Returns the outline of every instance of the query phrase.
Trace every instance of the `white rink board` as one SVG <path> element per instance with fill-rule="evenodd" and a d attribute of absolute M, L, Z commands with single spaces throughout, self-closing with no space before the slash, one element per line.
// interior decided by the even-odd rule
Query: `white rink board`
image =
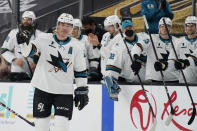
<path fill-rule="evenodd" d="M 167 111 L 166 111 L 164 106 L 167 101 L 168 101 L 166 91 L 165 93 L 165 88 L 162 86 L 145 86 L 145 88 L 148 92 L 147 93 L 152 106 L 153 106 L 153 110 L 157 112 L 156 114 L 157 120 L 157 126 L 155 131 L 181 131 L 179 130 L 188 131 L 197 131 L 197 117 L 196 117 L 191 125 L 187 124 L 191 116 L 192 110 L 191 99 L 190 101 L 189 95 L 185 86 L 168 86 L 169 94 L 174 97 L 172 97 L 173 104 L 175 111 L 175 116 L 173 117 L 173 121 L 171 122 L 169 126 L 165 126 L 165 121 L 168 115 Z M 152 125 L 152 115 L 151 115 L 148 120 L 148 114 L 149 107 L 147 102 L 144 97 L 142 92 L 139 90 L 142 90 L 141 86 L 137 85 L 124 85 L 126 86 L 121 86 L 121 92 L 119 96 L 119 102 L 115 102 L 114 107 L 114 115 L 115 113 L 114 120 L 114 131 L 135 131 L 150 130 L 150 129 Z M 190 88 L 193 99 L 196 106 L 197 108 L 197 87 L 192 86 Z M 170 107 L 166 105 L 168 112 L 170 112 Z M 147 121 L 150 120 L 150 122 Z M 155 98 L 155 103 L 154 101 Z M 133 122 L 132 120 L 133 117 Z"/>
<path fill-rule="evenodd" d="M 78 109 L 74 108 L 73 113 L 73 117 L 71 121 L 70 122 L 70 131 L 101 131 L 101 96 L 101 92 L 102 90 L 101 85 L 89 85 L 89 97 L 90 101 L 88 105 L 81 111 L 78 111 Z M 32 116 L 32 108 L 33 94 L 34 90 L 30 85 L 29 83 L 0 83 L 0 101 L 7 105 L 16 112 L 23 116 L 27 119 L 27 115 Z M 34 127 L 32 127 L 28 124 L 19 118 L 13 115 L 8 111 L 0 106 L 0 131 L 34 131 Z M 51 122 L 51 131 L 53 131 L 53 119 Z M 31 116 L 28 120 L 33 122 L 34 120 Z"/>
<path fill-rule="evenodd" d="M 191 125 L 186 125 L 191 116 L 192 108 L 190 99 L 186 89 L 184 86 L 168 86 L 169 92 L 172 97 L 173 105 L 175 109 L 175 115 L 172 122 L 169 126 L 165 126 L 165 121 L 168 115 L 167 111 L 170 112 L 169 105 L 166 111 L 164 104 L 168 101 L 164 86 L 145 86 L 150 101 L 153 106 L 154 112 L 156 109 L 157 121 L 157 126 L 155 131 L 197 131 L 197 116 Z M 141 86 L 137 85 L 121 85 L 122 90 L 119 96 L 119 101 L 114 103 L 114 129 L 109 131 L 149 131 L 152 124 L 152 116 L 148 117 L 148 113 L 149 107 L 141 90 Z M 109 125 L 101 125 L 102 119 L 106 119 L 108 118 L 102 117 L 102 90 L 101 85 L 97 84 L 98 85 L 89 85 L 90 94 L 89 92 L 90 101 L 87 107 L 80 111 L 75 108 L 74 107 L 73 118 L 70 122 L 70 131 L 101 131 L 102 127 Z M 34 121 L 32 115 L 32 111 L 33 89 L 29 83 L 0 83 L 0 101 L 9 106 L 18 113 L 25 117 L 30 116 L 27 120 Z M 13 115 L 8 111 L 0 106 L 0 131 L 22 131 L 26 130 L 30 131 L 34 131 L 34 128 L 19 118 Z M 193 86 L 190 89 L 195 103 L 197 100 L 197 87 Z M 51 122 L 51 131 L 53 131 L 53 119 Z M 103 100 L 105 101 L 107 98 Z M 140 112 L 140 108 L 142 109 Z"/>

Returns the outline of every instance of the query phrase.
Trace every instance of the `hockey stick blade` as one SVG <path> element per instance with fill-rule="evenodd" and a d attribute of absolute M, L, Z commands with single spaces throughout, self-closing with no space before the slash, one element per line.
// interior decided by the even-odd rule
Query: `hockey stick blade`
<path fill-rule="evenodd" d="M 35 126 L 34 122 L 31 122 L 23 118 L 20 119 L 22 119 L 32 126 L 35 127 Z"/>
<path fill-rule="evenodd" d="M 150 130 L 151 131 L 155 131 L 156 126 L 157 124 L 157 120 L 155 118 L 154 121 Z"/>
<path fill-rule="evenodd" d="M 194 105 L 193 106 L 193 110 L 192 115 L 188 123 L 188 125 L 191 125 L 195 118 L 196 114 L 196 109 Z"/>

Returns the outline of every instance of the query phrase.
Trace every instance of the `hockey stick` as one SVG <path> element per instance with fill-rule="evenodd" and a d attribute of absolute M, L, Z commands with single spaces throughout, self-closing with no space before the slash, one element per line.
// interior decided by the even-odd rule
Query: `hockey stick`
<path fill-rule="evenodd" d="M 156 121 L 156 116 L 153 110 L 152 105 L 151 105 L 146 93 L 144 86 L 138 73 L 137 72 L 137 76 L 139 80 L 139 81 L 144 93 L 146 99 L 151 110 L 152 114 L 154 118 L 154 121 L 152 126 L 150 130 L 150 131 L 154 131 L 156 126 L 157 120 Z M 128 47 L 125 40 L 122 32 L 120 28 L 119 31 L 123 40 L 125 45 L 127 49 L 127 51 L 129 55 L 131 62 L 133 63 L 134 60 L 133 60 Z"/>
<path fill-rule="evenodd" d="M 0 101 L 0 105 L 5 108 L 9 111 L 23 120 L 29 124 L 34 127 L 36 125 L 34 123 L 29 121 L 30 120 L 25 119 L 25 118 L 14 111 L 1 102 Z"/>
<path fill-rule="evenodd" d="M 185 84 L 187 90 L 190 98 L 193 106 L 193 110 L 192 115 L 188 123 L 188 125 L 192 124 L 193 120 L 194 121 L 196 113 L 196 109 L 195 106 L 191 93 L 187 82 L 183 71 L 181 68 L 181 73 L 183 77 Z M 163 19 L 163 20 L 165 27 L 165 28 L 170 39 L 171 44 L 173 49 L 173 51 L 177 60 L 178 60 L 178 56 L 174 46 L 174 44 L 171 37 L 170 36 L 169 31 L 167 27 L 167 25 L 165 21 L 165 19 Z"/>
<path fill-rule="evenodd" d="M 169 125 L 171 121 L 174 114 L 174 111 L 170 96 L 168 90 L 168 89 L 165 82 L 163 73 L 161 70 L 160 72 L 162 79 L 163 84 L 165 88 L 166 93 L 170 104 L 171 110 L 170 114 L 165 123 L 167 125 Z M 156 59 L 157 60 L 159 60 L 156 50 L 154 44 L 151 34 L 149 28 L 147 20 L 145 15 L 143 15 L 144 20 L 145 24 L 146 27 L 150 38 L 153 49 Z"/>

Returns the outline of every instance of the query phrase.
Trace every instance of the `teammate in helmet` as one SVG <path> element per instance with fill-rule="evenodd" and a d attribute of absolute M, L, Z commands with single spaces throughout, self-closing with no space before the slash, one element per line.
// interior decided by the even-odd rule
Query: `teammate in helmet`
<path fill-rule="evenodd" d="M 164 70 L 169 66 L 166 64 L 168 59 L 169 53 L 170 52 L 172 48 L 169 36 L 168 35 L 163 22 L 163 18 L 166 21 L 167 27 L 170 32 L 172 28 L 172 23 L 170 19 L 166 17 L 162 17 L 159 22 L 159 34 L 156 34 L 152 35 L 153 40 L 157 55 L 158 55 L 159 61 L 156 60 L 156 58 L 151 41 L 147 43 L 139 44 L 134 45 L 131 52 L 132 52 L 132 56 L 136 59 L 131 66 L 136 68 L 132 68 L 134 72 L 137 72 L 141 69 L 136 67 L 141 67 L 139 66 L 133 66 L 138 64 L 135 63 L 141 64 L 137 61 L 137 59 L 144 51 L 147 55 L 146 71 L 145 78 L 146 80 L 150 80 L 153 82 L 162 82 L 162 77 L 159 71 L 163 71 L 164 76 L 164 80 L 167 82 L 178 82 L 177 79 L 177 73 L 176 71 L 172 71 Z M 170 36 L 173 42 L 175 43 L 177 42 L 177 38 L 173 37 L 175 36 Z"/>
<path fill-rule="evenodd" d="M 88 103 L 88 95 L 87 78 L 86 63 L 84 53 L 84 49 L 81 43 L 76 39 L 70 37 L 73 27 L 73 16 L 69 14 L 63 13 L 58 17 L 56 29 L 58 33 L 54 34 L 50 33 L 41 35 L 38 39 L 30 41 L 29 44 L 25 43 L 21 43 L 21 47 L 22 53 L 25 57 L 33 55 L 37 53 L 37 52 L 41 52 L 40 58 L 36 67 L 34 75 L 32 79 L 31 83 L 35 88 L 34 98 L 33 103 L 33 115 L 36 119 L 35 120 L 35 127 L 36 131 L 49 131 L 50 123 L 50 117 L 52 105 L 53 105 L 55 109 L 54 125 L 54 131 L 69 131 L 69 122 L 72 118 L 73 106 L 73 100 L 75 101 L 75 106 L 81 111 Z M 73 80 L 75 76 L 75 80 L 77 88 L 74 91 L 73 84 Z M 73 91 L 75 96 L 73 99 Z"/>
<path fill-rule="evenodd" d="M 26 32 L 28 36 L 26 37 L 28 37 L 27 41 L 32 40 L 37 38 L 40 33 L 42 32 L 34 28 L 34 24 L 36 19 L 34 12 L 30 11 L 25 11 L 22 15 L 21 23 L 18 28 L 11 30 L 4 42 L 2 47 L 2 51 L 1 52 L 4 59 L 11 64 L 11 73 L 10 78 L 12 81 L 21 80 L 30 79 L 30 78 L 28 74 L 32 73 L 29 71 L 35 69 L 35 63 L 34 63 L 32 58 L 29 58 L 27 59 L 30 64 L 30 67 L 29 67 L 27 62 L 23 56 L 21 54 L 21 49 L 19 45 L 24 40 L 20 39 L 20 35 L 24 34 L 22 33 L 25 32 Z"/>
<path fill-rule="evenodd" d="M 101 44 L 102 45 L 100 50 L 101 58 L 101 72 L 104 76 L 105 74 L 106 64 L 107 60 L 110 56 L 110 52 L 112 48 L 113 45 L 117 43 L 115 42 L 122 37 L 121 36 L 119 33 L 119 29 L 121 28 L 121 20 L 117 17 L 119 16 L 113 15 L 112 16 L 108 16 L 104 21 L 104 26 L 107 32 L 104 34 L 102 39 Z"/>
<path fill-rule="evenodd" d="M 174 42 L 175 46 L 175 49 L 178 56 L 178 60 L 177 61 L 173 50 L 170 53 L 169 59 L 172 59 L 168 61 L 169 65 L 171 64 L 173 68 L 174 69 L 178 70 L 182 69 L 188 83 L 197 83 L 197 17 L 195 16 L 188 16 L 185 21 L 184 28 L 185 26 L 185 31 L 187 35 L 188 36 L 186 36 L 179 38 L 178 42 Z M 183 77 L 180 73 L 178 77 L 180 83 L 184 83 Z"/>
<path fill-rule="evenodd" d="M 134 45 L 138 43 L 149 42 L 148 36 L 143 33 L 137 33 L 136 35 L 135 30 L 133 24 L 131 20 L 124 20 L 122 23 L 122 29 L 124 33 L 124 38 L 119 39 L 113 46 L 110 52 L 110 54 L 113 54 L 113 58 L 111 57 L 108 58 L 106 66 L 106 70 L 107 74 L 112 76 L 117 79 L 121 77 L 125 79 L 127 82 L 134 83 L 138 83 L 139 81 L 138 77 L 137 77 L 131 69 L 132 60 L 131 62 L 127 49 L 127 48 L 131 51 Z M 145 75 L 144 77 L 145 70 L 146 58 L 146 54 L 142 54 L 139 59 L 143 62 L 143 65 L 141 70 L 139 73 L 140 76 L 142 81 L 144 82 Z M 127 45 L 127 47 L 125 46 L 124 42 L 124 40 Z"/>
<path fill-rule="evenodd" d="M 29 11 L 25 11 L 22 15 L 22 22 L 20 26 L 22 27 L 19 27 L 23 30 L 27 30 L 31 33 L 34 33 L 35 27 L 35 23 L 36 17 L 34 13 L 35 12 Z"/>
<path fill-rule="evenodd" d="M 93 48 L 93 45 L 89 43 L 87 35 L 83 35 L 81 34 L 82 24 L 80 19 L 74 19 L 74 23 L 73 26 L 74 26 L 71 34 L 72 36 L 73 37 L 77 39 L 83 44 L 85 49 L 86 63 L 88 71 L 88 80 L 92 81 L 95 80 L 93 81 L 99 80 L 99 77 L 101 77 L 99 74 L 98 68 L 99 64 L 100 53 L 98 49 L 97 48 Z"/>

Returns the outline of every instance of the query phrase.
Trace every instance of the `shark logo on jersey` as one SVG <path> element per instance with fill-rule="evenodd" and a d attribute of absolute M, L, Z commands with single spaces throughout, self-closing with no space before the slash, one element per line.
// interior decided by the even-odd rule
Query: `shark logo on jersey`
<path fill-rule="evenodd" d="M 190 48 L 189 51 L 191 53 L 186 53 L 185 56 L 188 57 L 193 56 L 191 55 L 193 52 Z"/>
<path fill-rule="evenodd" d="M 167 53 L 166 54 L 162 53 L 160 53 L 163 59 L 163 60 L 167 61 L 168 59 L 169 53 L 170 52 L 166 50 Z"/>
<path fill-rule="evenodd" d="M 146 40 L 143 40 L 145 44 L 148 44 L 149 43 L 149 39 L 144 39 Z"/>
<path fill-rule="evenodd" d="M 58 52 L 58 57 L 54 56 L 55 55 L 50 54 L 51 58 L 52 61 L 47 61 L 52 65 L 53 65 L 56 72 L 60 70 L 64 70 L 62 71 L 67 72 L 68 67 L 73 63 L 70 63 L 68 58 L 67 60 L 66 58 L 67 62 L 65 64 L 64 62 L 61 55 L 59 51 Z M 51 70 L 48 71 L 51 72 Z"/>

